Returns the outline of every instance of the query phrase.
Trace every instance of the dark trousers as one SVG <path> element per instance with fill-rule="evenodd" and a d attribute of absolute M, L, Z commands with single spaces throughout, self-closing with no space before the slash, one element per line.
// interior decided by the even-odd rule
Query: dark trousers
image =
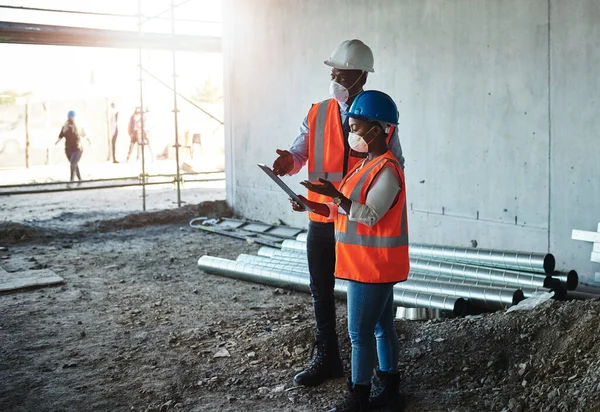
<path fill-rule="evenodd" d="M 76 150 L 66 151 L 66 155 L 70 163 L 70 181 L 73 181 L 76 174 L 79 180 L 82 180 L 78 165 L 82 155 L 82 151 L 78 149 Z"/>
<path fill-rule="evenodd" d="M 335 276 L 334 278 L 335 264 L 335 248 L 334 223 L 323 223 L 310 221 L 307 238 L 307 253 L 310 276 L 310 288 L 312 297 L 315 316 L 316 328 L 316 337 L 318 341 L 326 341 L 332 339 L 336 339 L 336 316 L 334 294 Z"/>

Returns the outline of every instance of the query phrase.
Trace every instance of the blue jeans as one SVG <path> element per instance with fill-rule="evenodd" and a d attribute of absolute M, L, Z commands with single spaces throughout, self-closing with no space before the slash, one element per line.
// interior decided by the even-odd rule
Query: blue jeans
<path fill-rule="evenodd" d="M 347 290 L 348 312 L 348 327 L 352 348 L 352 383 L 360 385 L 370 385 L 377 355 L 380 371 L 396 373 L 399 353 L 399 345 L 397 333 L 394 327 L 393 296 L 393 283 L 373 284 L 349 281 Z"/>

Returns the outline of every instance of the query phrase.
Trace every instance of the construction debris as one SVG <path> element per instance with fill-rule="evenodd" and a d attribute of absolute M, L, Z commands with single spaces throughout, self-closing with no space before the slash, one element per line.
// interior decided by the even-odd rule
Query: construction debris
<path fill-rule="evenodd" d="M 593 243 L 593 247 L 590 259 L 592 262 L 596 262 L 600 263 L 600 223 L 598 223 L 598 228 L 596 232 L 577 230 L 572 230 L 572 239 L 582 241 L 589 242 Z"/>
<path fill-rule="evenodd" d="M 7 293 L 14 292 L 25 289 L 36 288 L 47 286 L 52 286 L 59 285 L 64 283 L 64 279 L 57 275 L 51 270 L 47 269 L 33 270 L 28 270 L 10 273 L 0 268 L 0 293 Z"/>
<path fill-rule="evenodd" d="M 282 242 L 286 239 L 291 240 L 304 231 L 303 229 L 291 227 L 284 225 L 271 225 L 259 222 L 229 218 L 212 218 L 198 217 L 189 222 L 190 227 L 226 236 L 248 241 L 250 243 L 256 243 L 276 248 L 281 248 Z"/>

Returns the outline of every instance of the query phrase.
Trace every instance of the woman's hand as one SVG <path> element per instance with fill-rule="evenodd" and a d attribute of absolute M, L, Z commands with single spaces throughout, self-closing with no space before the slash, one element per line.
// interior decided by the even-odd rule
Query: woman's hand
<path fill-rule="evenodd" d="M 299 199 L 307 206 L 312 209 L 313 213 L 315 213 L 325 217 L 329 217 L 329 210 L 328 206 L 324 204 L 311 201 L 305 198 L 304 196 L 298 195 Z M 290 202 L 294 211 L 300 212 L 304 212 L 307 210 L 303 206 L 294 200 L 290 198 Z"/>
<path fill-rule="evenodd" d="M 297 212 L 305 212 L 306 210 L 303 205 L 302 205 L 293 199 L 289 197 L 290 204 L 292 205 L 292 209 Z M 298 195 L 298 196 L 302 202 L 309 206 L 310 201 L 309 201 L 304 197 L 300 195 Z"/>
<path fill-rule="evenodd" d="M 334 198 L 340 195 L 340 193 L 330 181 L 320 178 L 318 179 L 321 184 L 312 183 L 309 181 L 303 181 L 299 183 L 310 191 L 326 196 Z"/>

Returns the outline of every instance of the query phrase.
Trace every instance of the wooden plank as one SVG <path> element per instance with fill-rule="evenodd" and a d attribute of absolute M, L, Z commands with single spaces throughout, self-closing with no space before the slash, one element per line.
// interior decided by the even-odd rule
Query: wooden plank
<path fill-rule="evenodd" d="M 577 230 L 574 229 L 572 232 L 572 239 L 575 240 L 591 242 L 600 242 L 600 233 L 596 232 L 591 232 L 587 231 Z"/>
<path fill-rule="evenodd" d="M 600 253 L 600 244 L 599 242 L 595 242 L 593 245 L 593 250 L 592 250 L 593 252 Z"/>
<path fill-rule="evenodd" d="M 34 288 L 39 287 L 56 285 L 64 283 L 64 279 L 57 275 L 52 271 L 48 269 L 42 269 L 40 270 L 31 270 L 9 273 L 4 273 L 0 278 L 0 293 L 5 293 L 17 291 L 23 289 Z"/>
<path fill-rule="evenodd" d="M 596 262 L 600 263 L 600 253 L 596 252 L 592 252 L 591 255 L 591 260 L 592 262 Z"/>

